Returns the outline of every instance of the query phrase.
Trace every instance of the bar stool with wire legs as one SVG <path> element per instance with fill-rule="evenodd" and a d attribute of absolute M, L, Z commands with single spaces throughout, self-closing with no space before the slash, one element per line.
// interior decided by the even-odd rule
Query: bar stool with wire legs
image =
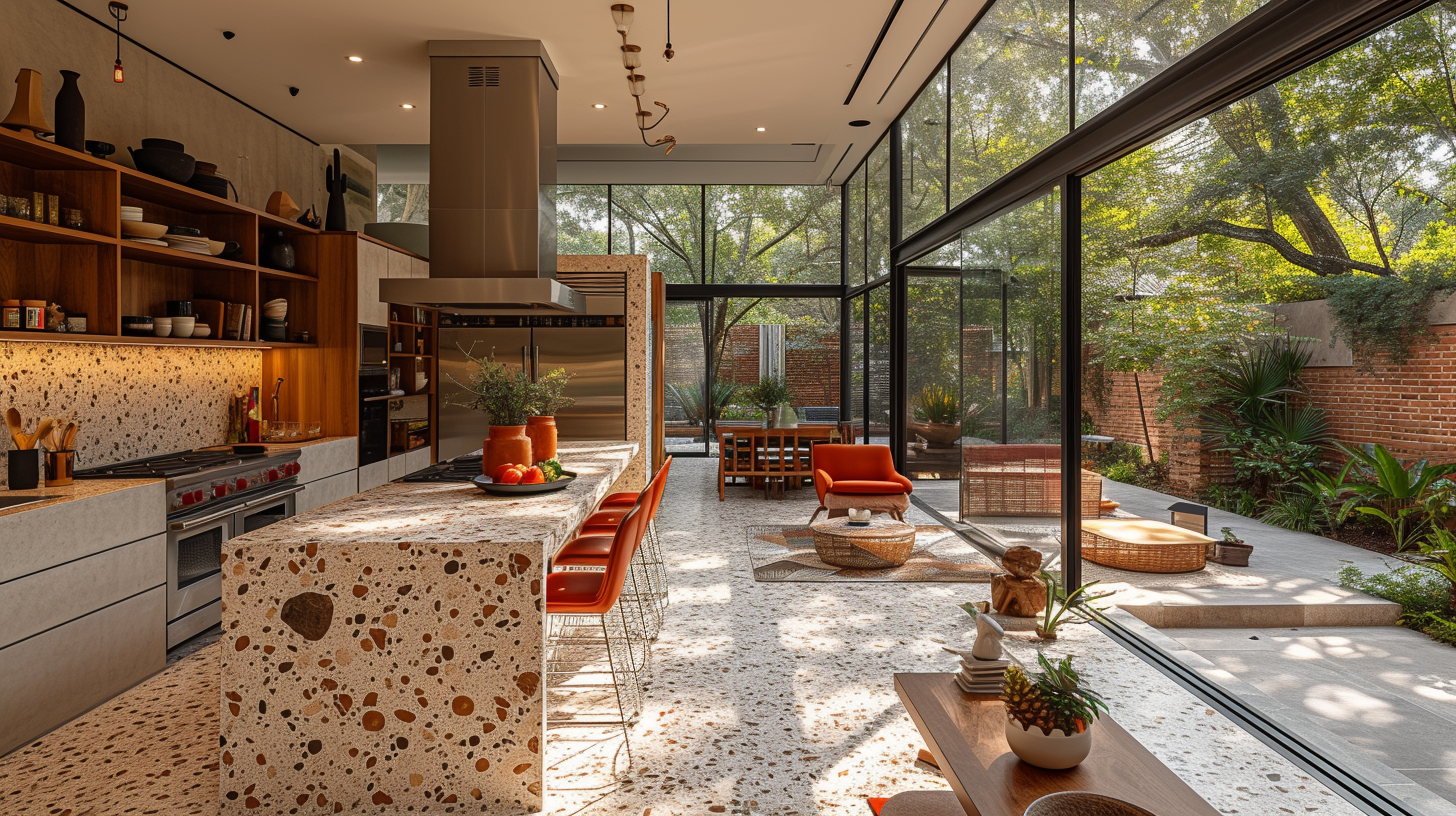
<path fill-rule="evenodd" d="M 668 584 L 663 545 L 654 521 L 665 489 L 666 479 L 673 459 L 669 455 L 645 491 L 641 493 L 619 493 L 610 495 L 601 504 L 599 510 L 586 520 L 582 529 L 582 534 L 609 534 L 624 513 L 638 504 L 645 494 L 651 494 L 650 498 L 648 527 L 642 552 L 646 578 L 652 592 L 657 609 L 656 616 L 659 625 L 669 601 Z M 593 557 L 602 558 L 599 552 Z"/>
<path fill-rule="evenodd" d="M 654 507 L 646 529 L 646 550 L 644 557 L 661 592 L 657 602 L 663 609 L 667 609 L 668 602 L 667 587 L 667 560 L 665 560 L 661 537 L 657 531 L 657 511 Z M 632 493 L 614 493 L 603 499 L 599 511 L 620 510 L 629 510 L 636 506 L 640 494 Z M 667 479 L 667 471 L 673 464 L 673 458 L 669 457 L 663 461 L 654 478 Z M 658 494 L 658 501 L 662 501 L 662 495 Z"/>
<path fill-rule="evenodd" d="M 641 627 L 641 660 L 634 660 L 634 667 L 647 668 L 650 656 L 649 643 L 655 640 L 661 628 L 663 616 L 662 597 L 666 595 L 665 572 L 654 571 L 645 538 L 633 561 L 628 590 L 624 590 L 624 597 L 636 611 Z M 601 569 L 612 548 L 612 538 L 627 511 L 612 509 L 599 511 L 591 516 L 581 529 L 579 537 L 561 549 L 553 561 L 553 569 Z M 638 497 L 636 509 L 646 513 L 649 531 L 664 491 L 669 460 Z"/>
<path fill-rule="evenodd" d="M 614 717 L 610 712 L 576 712 L 568 715 L 564 707 L 548 705 L 547 724 L 561 726 L 621 725 L 630 769 L 632 762 L 628 730 L 642 712 L 642 694 L 638 674 L 632 667 L 632 633 L 620 598 L 628 578 L 629 566 L 643 537 L 647 514 L 639 509 L 624 517 L 613 538 L 613 546 L 601 572 L 570 571 L 549 573 L 546 578 L 546 654 L 547 695 L 611 688 L 615 695 L 617 712 Z M 588 682 L 582 678 L 606 675 L 611 681 Z M 600 666 L 604 650 L 607 666 L 604 672 Z"/>

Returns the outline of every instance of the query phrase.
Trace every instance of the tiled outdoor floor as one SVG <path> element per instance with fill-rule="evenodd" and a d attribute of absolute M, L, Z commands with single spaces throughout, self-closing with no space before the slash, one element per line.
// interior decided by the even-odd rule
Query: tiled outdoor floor
<path fill-rule="evenodd" d="M 864 796 L 945 787 L 939 777 L 913 765 L 921 740 L 892 690 L 893 672 L 950 670 L 956 661 L 941 645 L 969 646 L 969 621 L 956 606 L 988 595 L 985 584 L 806 584 L 753 582 L 743 537 L 744 525 L 805 521 L 815 504 L 810 489 L 776 503 L 741 488 L 720 504 L 714 484 L 715 461 L 676 460 L 660 519 L 673 588 L 669 620 L 655 649 L 656 674 L 643 719 L 631 732 L 636 765 L 627 784 L 603 773 L 616 753 L 617 737 L 592 745 L 552 738 L 549 757 L 559 765 L 548 776 L 548 810 L 554 813 L 693 814 L 867 814 Z M 209 647 L 135 689 L 0 761 L 0 813 L 21 814 L 215 813 L 217 667 L 215 647 Z M 1085 677 L 1108 698 L 1118 720 L 1217 808 L 1229 814 L 1356 814 L 1353 808 L 1212 710 L 1089 627 L 1073 626 L 1053 650 L 1078 653 Z M 1033 656 L 1028 642 L 1016 639 L 1010 647 L 1024 659 Z M 925 515 L 913 510 L 907 520 L 927 524 Z"/>

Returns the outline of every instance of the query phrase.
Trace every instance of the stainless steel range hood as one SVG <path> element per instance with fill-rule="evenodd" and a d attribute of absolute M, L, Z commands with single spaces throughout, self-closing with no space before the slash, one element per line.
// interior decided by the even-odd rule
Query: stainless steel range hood
<path fill-rule="evenodd" d="M 584 296 L 555 280 L 557 247 L 555 203 L 558 75 L 542 43 L 532 40 L 480 41 L 431 41 L 430 277 L 425 279 L 385 279 L 380 282 L 380 301 L 460 313 L 495 313 L 524 310 L 581 313 L 587 308 Z"/>

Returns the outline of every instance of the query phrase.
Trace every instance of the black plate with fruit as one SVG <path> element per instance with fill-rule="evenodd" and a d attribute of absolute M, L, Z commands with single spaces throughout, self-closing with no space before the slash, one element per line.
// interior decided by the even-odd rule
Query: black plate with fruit
<path fill-rule="evenodd" d="M 554 481 L 531 484 L 506 484 L 494 482 L 489 476 L 483 475 L 475 477 L 472 481 L 476 486 L 490 494 L 507 496 L 540 494 L 552 492 L 563 489 L 573 482 L 576 474 L 569 471 L 562 471 L 561 476 Z"/>

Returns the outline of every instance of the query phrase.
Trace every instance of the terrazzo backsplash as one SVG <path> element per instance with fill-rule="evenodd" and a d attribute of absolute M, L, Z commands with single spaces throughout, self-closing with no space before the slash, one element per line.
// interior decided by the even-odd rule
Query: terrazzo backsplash
<path fill-rule="evenodd" d="M 77 422 L 77 468 L 86 468 L 157 454 L 225 443 L 230 398 L 261 382 L 261 352 L 257 350 L 58 343 L 0 342 L 0 410 L 16 406 L 32 431 L 41 416 L 63 417 Z M 8 450 L 12 445 L 8 433 L 0 435 L 0 450 Z M 5 483 L 5 469 L 0 467 L 0 486 Z"/>

